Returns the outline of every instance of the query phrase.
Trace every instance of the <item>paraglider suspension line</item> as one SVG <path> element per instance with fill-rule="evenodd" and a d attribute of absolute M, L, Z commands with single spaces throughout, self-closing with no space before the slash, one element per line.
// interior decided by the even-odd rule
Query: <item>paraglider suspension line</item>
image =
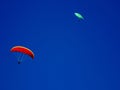
<path fill-rule="evenodd" d="M 21 54 L 18 59 L 18 62 L 22 62 L 22 57 L 23 59 L 24 54 Z"/>

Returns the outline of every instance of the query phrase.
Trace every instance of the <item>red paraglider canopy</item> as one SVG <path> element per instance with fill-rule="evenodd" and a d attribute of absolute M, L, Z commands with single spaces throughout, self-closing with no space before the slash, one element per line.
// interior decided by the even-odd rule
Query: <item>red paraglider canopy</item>
<path fill-rule="evenodd" d="M 21 46 L 14 46 L 13 49 L 12 47 L 10 51 L 13 52 L 20 52 L 26 54 L 32 58 L 33 60 L 34 56 L 34 53 L 29 49 L 25 47 Z"/>

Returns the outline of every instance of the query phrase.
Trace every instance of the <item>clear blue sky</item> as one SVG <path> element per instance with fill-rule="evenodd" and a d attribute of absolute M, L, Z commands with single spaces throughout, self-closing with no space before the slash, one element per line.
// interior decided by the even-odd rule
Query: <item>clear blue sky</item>
<path fill-rule="evenodd" d="M 120 18 L 120 14 L 119 10 L 120 8 L 119 4 L 119 0 L 0 0 L 0 48 L 1 46 L 0 53 L 0 90 L 120 90 L 119 84 L 120 80 L 120 46 L 120 23 L 119 25 Z M 27 47 L 31 49 L 35 53 L 35 57 L 34 61 L 28 57 L 24 60 L 22 64 L 18 65 L 16 57 L 10 51 L 11 48 L 16 45 L 22 45 Z M 79 20 L 74 16 L 74 12 L 79 12 L 84 16 L 85 20 Z"/>

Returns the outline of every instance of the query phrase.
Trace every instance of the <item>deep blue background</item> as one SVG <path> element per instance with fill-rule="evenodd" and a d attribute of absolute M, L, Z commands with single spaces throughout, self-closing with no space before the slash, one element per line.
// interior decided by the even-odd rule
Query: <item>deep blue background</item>
<path fill-rule="evenodd" d="M 120 11 L 119 0 L 37 0 L 39 1 L 33 0 L 1 0 L 0 3 L 0 90 L 120 90 L 120 44 Z M 14 56 L 10 51 L 11 48 L 16 45 L 22 45 L 27 47 L 31 49 L 35 54 L 35 58 L 33 62 L 31 58 L 28 58 L 20 65 L 17 64 L 17 60 Z M 74 12 L 80 12 L 84 16 L 85 20 L 80 21 L 74 16 Z"/>

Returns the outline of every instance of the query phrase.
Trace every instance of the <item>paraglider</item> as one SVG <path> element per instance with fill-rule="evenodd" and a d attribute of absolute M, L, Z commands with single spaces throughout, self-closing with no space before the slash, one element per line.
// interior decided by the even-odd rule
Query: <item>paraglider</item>
<path fill-rule="evenodd" d="M 75 16 L 80 19 L 84 19 L 84 17 L 79 13 L 74 13 Z"/>
<path fill-rule="evenodd" d="M 22 56 L 23 58 L 24 54 L 27 55 L 33 59 L 34 59 L 34 53 L 29 49 L 23 46 L 15 46 L 13 47 L 12 47 L 10 51 L 13 52 L 17 52 L 21 53 L 21 57 L 20 55 L 18 59 L 18 64 L 20 64 L 22 60 Z"/>

